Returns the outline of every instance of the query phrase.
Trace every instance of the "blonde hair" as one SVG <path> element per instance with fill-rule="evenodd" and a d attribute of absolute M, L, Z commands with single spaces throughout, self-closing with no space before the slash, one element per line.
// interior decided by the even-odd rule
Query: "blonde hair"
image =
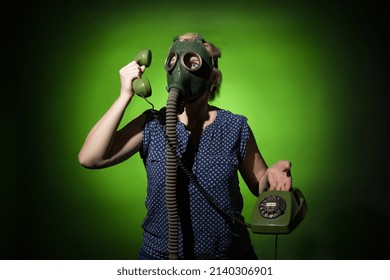
<path fill-rule="evenodd" d="M 219 94 L 222 81 L 222 74 L 217 65 L 214 66 L 212 70 L 210 75 L 210 79 L 209 81 L 212 85 L 212 86 L 209 91 L 209 98 L 207 98 L 211 101 L 214 100 L 217 95 Z M 203 44 L 205 47 L 211 58 L 217 61 L 217 59 L 221 58 L 221 53 L 220 49 L 213 44 L 213 43 L 205 41 Z M 194 41 L 198 39 L 199 38 L 204 38 L 198 33 L 193 33 L 189 32 L 179 36 L 179 40 L 182 41 Z"/>

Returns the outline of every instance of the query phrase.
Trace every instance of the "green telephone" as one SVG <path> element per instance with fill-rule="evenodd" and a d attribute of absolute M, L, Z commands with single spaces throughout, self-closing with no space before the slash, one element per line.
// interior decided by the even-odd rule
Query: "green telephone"
<path fill-rule="evenodd" d="M 135 93 L 139 96 L 146 98 L 150 97 L 152 95 L 152 91 L 150 83 L 148 79 L 146 78 L 142 78 L 140 79 L 135 79 L 133 82 L 133 88 Z M 144 48 L 146 49 L 142 49 L 135 57 L 134 60 L 140 65 L 144 65 L 149 68 L 150 64 L 151 64 L 152 56 L 151 50 Z"/>
<path fill-rule="evenodd" d="M 253 233 L 257 233 L 282 234 L 286 234 L 291 232 L 299 225 L 306 215 L 307 209 L 307 203 L 301 191 L 297 188 L 294 188 L 290 191 L 264 191 L 258 198 L 252 213 L 251 222 L 251 229 Z"/>

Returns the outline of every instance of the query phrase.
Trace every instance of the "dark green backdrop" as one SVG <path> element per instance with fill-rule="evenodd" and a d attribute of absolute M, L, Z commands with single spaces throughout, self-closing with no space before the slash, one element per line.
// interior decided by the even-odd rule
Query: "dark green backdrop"
<path fill-rule="evenodd" d="M 222 49 L 220 67 L 224 76 L 220 97 L 215 101 L 215 105 L 247 116 L 264 157 L 270 165 L 278 159 L 290 159 L 293 164 L 294 185 L 304 192 L 309 208 L 306 219 L 291 235 L 280 235 L 278 242 L 278 259 L 378 259 L 389 258 L 390 215 L 386 199 L 390 194 L 388 187 L 388 166 L 385 155 L 385 110 L 384 95 L 388 93 L 386 40 L 389 25 L 384 17 L 385 8 L 373 2 L 359 5 L 341 1 L 271 1 L 175 1 L 96 1 L 36 2 L 22 6 L 29 15 L 22 17 L 16 12 L 13 22 L 4 22 L 11 34 L 5 41 L 4 60 L 12 63 L 6 68 L 2 116 L 3 172 L 1 255 L 3 259 L 135 259 L 140 245 L 146 182 L 142 162 L 138 155 L 120 165 L 103 170 L 87 170 L 78 165 L 77 154 L 89 130 L 108 108 L 119 94 L 119 69 L 132 60 L 136 53 L 144 47 L 152 50 L 153 62 L 144 74 L 152 82 L 153 94 L 150 100 L 158 109 L 166 103 L 164 60 L 173 37 L 186 32 L 199 32 Z M 252 235 L 255 249 L 261 259 L 272 259 L 274 255 L 274 236 Z M 150 107 L 141 98 L 135 98 L 124 118 L 124 123 Z M 241 182 L 245 203 L 244 216 L 249 220 L 255 199 Z"/>

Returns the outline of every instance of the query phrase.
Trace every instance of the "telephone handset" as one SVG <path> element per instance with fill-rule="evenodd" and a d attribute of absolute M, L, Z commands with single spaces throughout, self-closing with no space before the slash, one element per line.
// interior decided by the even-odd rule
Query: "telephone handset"
<path fill-rule="evenodd" d="M 290 191 L 264 191 L 259 197 L 252 212 L 251 225 L 251 229 L 253 233 L 262 233 L 279 234 L 290 233 L 299 225 L 306 215 L 307 209 L 306 201 L 301 191 L 297 188 L 294 188 Z"/>
<path fill-rule="evenodd" d="M 136 94 L 141 97 L 146 98 L 150 97 L 152 95 L 152 91 L 150 83 L 148 79 L 146 78 L 141 78 L 139 79 L 135 79 L 133 82 L 133 89 Z M 135 56 L 134 60 L 140 65 L 144 65 L 145 67 L 149 67 L 151 63 L 152 57 L 151 50 L 147 49 L 143 49 Z"/>

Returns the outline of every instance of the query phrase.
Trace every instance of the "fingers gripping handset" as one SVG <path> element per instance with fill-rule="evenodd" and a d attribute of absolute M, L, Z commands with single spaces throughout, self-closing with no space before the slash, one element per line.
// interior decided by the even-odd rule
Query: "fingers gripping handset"
<path fill-rule="evenodd" d="M 150 83 L 148 79 L 146 78 L 140 78 L 134 80 L 132 85 L 133 87 L 134 92 L 139 96 L 146 98 L 150 97 L 152 95 L 152 91 Z M 143 49 L 135 56 L 134 60 L 140 65 L 144 65 L 145 67 L 149 67 L 151 63 L 152 57 L 151 51 L 148 49 Z"/>

